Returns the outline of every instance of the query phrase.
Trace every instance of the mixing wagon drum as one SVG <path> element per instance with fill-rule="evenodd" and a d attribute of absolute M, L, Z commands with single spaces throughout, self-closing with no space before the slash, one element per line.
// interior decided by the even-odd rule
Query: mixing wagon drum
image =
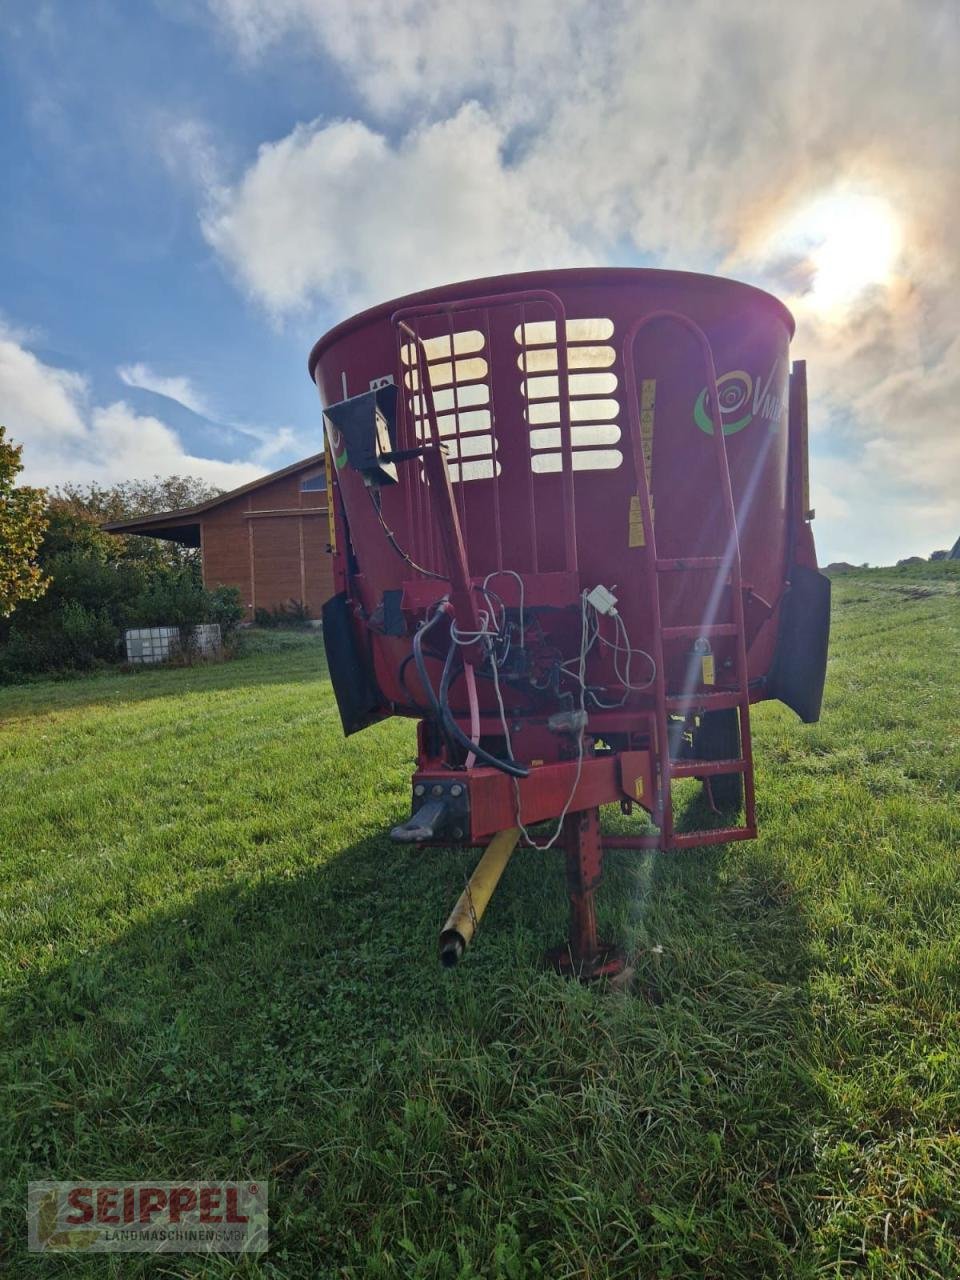
<path fill-rule="evenodd" d="M 330 539 L 337 592 L 323 609 L 324 639 L 344 732 L 351 734 L 392 714 L 418 720 L 418 765 L 412 781 L 412 815 L 390 832 L 399 843 L 487 846 L 440 936 L 441 961 L 457 964 L 513 851 L 524 844 L 563 850 L 571 908 L 570 939 L 550 955 L 560 971 L 594 979 L 622 968 L 623 952 L 598 938 L 594 899 L 606 848 L 677 850 L 756 836 L 750 708 L 758 700 L 778 698 L 809 723 L 819 718 L 829 629 L 829 581 L 817 571 L 808 494 L 805 366 L 788 358 L 794 320 L 775 297 L 735 281 L 667 271 L 594 269 L 517 275 L 457 284 L 391 301 L 348 320 L 319 339 L 308 363 L 322 400 L 330 487 Z M 675 823 L 673 783 L 698 778 L 719 824 L 697 830 Z M 599 808 L 614 803 L 637 818 L 634 834 L 602 835 Z"/>

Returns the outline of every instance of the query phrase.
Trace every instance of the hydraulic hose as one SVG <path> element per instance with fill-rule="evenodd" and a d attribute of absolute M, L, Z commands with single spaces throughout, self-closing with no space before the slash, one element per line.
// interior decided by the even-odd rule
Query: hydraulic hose
<path fill-rule="evenodd" d="M 453 660 L 456 649 L 455 643 L 451 643 L 445 662 L 441 679 L 439 695 L 439 706 L 444 725 L 449 734 L 468 752 L 473 752 L 479 759 L 511 777 L 524 778 L 529 775 L 529 769 L 510 761 L 502 760 L 471 740 L 460 728 L 449 711 L 448 692 L 452 676 Z M 431 687 L 429 691 L 432 698 L 436 696 Z"/>
<path fill-rule="evenodd" d="M 413 636 L 412 649 L 414 659 L 421 684 L 427 695 L 433 713 L 452 753 L 456 735 L 451 733 L 447 715 L 445 716 L 432 685 L 426 668 L 422 650 L 424 636 L 430 632 L 440 619 L 444 617 L 446 611 L 441 603 L 430 619 L 417 629 Z M 451 640 L 451 651 L 456 647 Z M 468 750 L 473 749 L 468 739 Z"/>

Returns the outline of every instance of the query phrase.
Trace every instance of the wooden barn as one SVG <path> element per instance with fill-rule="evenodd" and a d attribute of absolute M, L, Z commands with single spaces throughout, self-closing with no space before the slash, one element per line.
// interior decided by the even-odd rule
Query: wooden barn
<path fill-rule="evenodd" d="M 204 586 L 211 588 L 221 585 L 238 587 L 250 621 L 258 608 L 272 609 L 295 600 L 307 606 L 312 618 L 319 619 L 323 602 L 333 594 L 325 464 L 322 452 L 191 508 L 164 512 L 103 526 L 109 532 L 160 538 L 201 549 Z"/>

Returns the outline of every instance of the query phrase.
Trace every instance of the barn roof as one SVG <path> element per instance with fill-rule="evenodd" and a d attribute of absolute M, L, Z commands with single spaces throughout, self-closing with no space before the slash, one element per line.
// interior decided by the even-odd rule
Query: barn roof
<path fill-rule="evenodd" d="M 106 523 L 101 526 L 107 532 L 155 537 L 189 546 L 200 546 L 200 517 L 207 512 L 244 495 L 283 478 L 324 463 L 324 452 L 322 451 L 192 507 L 156 513 L 128 520 Z"/>

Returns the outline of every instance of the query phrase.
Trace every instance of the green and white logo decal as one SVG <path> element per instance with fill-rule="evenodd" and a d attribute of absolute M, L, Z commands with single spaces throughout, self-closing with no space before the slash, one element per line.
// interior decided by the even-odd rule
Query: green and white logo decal
<path fill-rule="evenodd" d="M 765 379 L 752 377 L 746 370 L 736 370 L 725 373 L 716 380 L 720 404 L 720 414 L 724 436 L 730 436 L 744 429 L 757 417 L 768 421 L 771 429 L 775 429 L 783 415 L 785 406 L 781 397 L 772 390 L 779 362 L 775 362 Z M 711 415 L 708 390 L 705 386 L 700 392 L 694 407 L 694 420 L 699 429 L 708 434 L 713 434 L 714 426 Z"/>
<path fill-rule="evenodd" d="M 347 461 L 347 448 L 341 432 L 331 423 L 329 419 L 325 418 L 325 422 L 328 439 L 336 470 L 342 470 Z"/>

